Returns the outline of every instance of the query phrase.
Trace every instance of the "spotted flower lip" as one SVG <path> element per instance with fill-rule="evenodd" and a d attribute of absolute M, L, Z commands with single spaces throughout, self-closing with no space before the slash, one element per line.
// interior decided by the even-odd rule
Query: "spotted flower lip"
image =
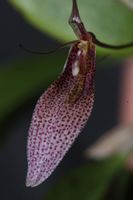
<path fill-rule="evenodd" d="M 42 95 L 39 99 L 35 107 L 29 131 L 27 149 L 28 169 L 26 182 L 26 186 L 34 187 L 40 184 L 48 178 L 57 166 L 71 146 L 79 134 L 82 129 L 85 125 L 91 113 L 93 105 L 94 99 L 94 87 L 95 65 L 95 46 L 92 41 L 91 35 L 86 31 L 82 22 L 81 21 L 78 10 L 77 5 L 75 0 L 73 0 L 73 7 L 71 16 L 69 22 L 79 37 L 79 41 L 78 41 L 72 45 L 62 74 L 59 77 Z"/>

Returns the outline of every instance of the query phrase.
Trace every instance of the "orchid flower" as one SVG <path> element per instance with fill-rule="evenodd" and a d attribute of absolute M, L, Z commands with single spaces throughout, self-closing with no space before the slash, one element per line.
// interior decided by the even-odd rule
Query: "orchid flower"
<path fill-rule="evenodd" d="M 94 99 L 94 88 L 95 66 L 95 44 L 96 44 L 102 47 L 111 48 L 117 49 L 127 47 L 126 45 L 124 45 L 117 47 L 105 44 L 96 39 L 95 35 L 91 32 L 87 32 L 81 20 L 78 9 L 77 5 L 76 0 L 73 0 L 73 4 L 72 11 L 71 15 L 69 19 L 69 22 L 79 40 L 72 42 L 67 60 L 64 67 L 63 71 L 56 81 L 45 91 L 39 99 L 35 107 L 29 131 L 27 148 L 28 170 L 27 175 L 26 186 L 34 187 L 40 184 L 48 178 L 55 169 L 71 146 L 81 131 L 84 127 L 92 111 Z M 131 46 L 129 43 L 128 46 Z"/>

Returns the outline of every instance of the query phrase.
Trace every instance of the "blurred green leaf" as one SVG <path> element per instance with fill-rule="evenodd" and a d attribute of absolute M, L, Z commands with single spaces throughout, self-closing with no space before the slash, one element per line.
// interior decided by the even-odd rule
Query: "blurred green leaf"
<path fill-rule="evenodd" d="M 1 66 L 0 71 L 0 90 L 1 94 L 0 103 L 0 121 L 2 121 L 9 114 L 15 109 L 17 108 L 29 98 L 30 98 L 34 95 L 39 91 L 39 89 L 43 91 L 50 82 L 55 79 L 60 72 L 63 67 L 64 64 L 65 54 L 60 52 L 59 55 L 52 55 L 52 59 L 51 60 L 51 55 L 43 57 L 43 58 L 40 56 L 36 56 L 36 60 L 35 58 L 19 60 L 14 63 L 8 63 L 7 65 Z"/>
<path fill-rule="evenodd" d="M 93 0 L 78 0 L 79 9 L 81 14 L 82 19 L 86 26 L 88 30 L 96 34 L 97 38 L 98 38 L 104 42 L 116 45 L 121 44 L 127 43 L 133 41 L 133 24 L 132 26 L 133 18 L 133 12 L 119 0 L 99 0 L 101 1 Z M 75 39 L 74 34 L 67 22 L 70 15 L 72 5 L 72 1 L 59 0 L 53 1 L 55 0 L 9 0 L 22 14 L 27 20 L 42 31 L 46 32 L 59 40 L 64 41 L 70 41 Z M 133 49 L 129 48 L 131 49 L 125 50 L 121 50 L 127 53 L 133 53 Z M 98 52 L 105 52 L 101 47 Z"/>
<path fill-rule="evenodd" d="M 132 173 L 124 169 L 120 171 L 120 173 L 118 173 L 117 179 L 112 183 L 113 191 L 112 193 L 112 190 L 109 190 L 107 196 L 110 200 L 109 196 L 110 197 L 112 198 L 110 199 L 117 200 L 125 200 L 130 199 L 129 196 L 129 192 L 130 182 L 132 178 Z"/>
<path fill-rule="evenodd" d="M 101 200 L 107 191 L 108 188 L 111 182 L 119 170 L 122 168 L 124 159 L 121 157 L 113 157 L 103 161 L 92 163 L 89 164 L 83 167 L 81 167 L 68 174 L 60 180 L 58 184 L 54 186 L 55 187 L 51 190 L 50 190 L 46 200 L 51 200 L 55 199 L 62 200 L 82 200 L 80 199 L 87 200 Z"/>

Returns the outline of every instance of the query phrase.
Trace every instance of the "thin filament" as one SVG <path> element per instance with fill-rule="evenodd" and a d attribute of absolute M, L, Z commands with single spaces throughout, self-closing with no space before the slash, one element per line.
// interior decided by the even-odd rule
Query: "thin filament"
<path fill-rule="evenodd" d="M 19 47 L 25 51 L 29 53 L 34 54 L 44 55 L 54 53 L 61 49 L 69 46 L 77 42 L 79 40 L 75 40 L 75 41 L 68 42 L 52 50 L 48 51 L 40 51 L 32 50 L 26 47 L 21 43 L 19 43 Z"/>
<path fill-rule="evenodd" d="M 93 38 L 93 41 L 97 46 L 109 49 L 113 49 L 118 50 L 128 48 L 133 47 L 133 42 L 127 44 L 119 45 L 114 45 L 106 44 L 98 40 L 94 34 L 95 33 L 89 32 Z"/>

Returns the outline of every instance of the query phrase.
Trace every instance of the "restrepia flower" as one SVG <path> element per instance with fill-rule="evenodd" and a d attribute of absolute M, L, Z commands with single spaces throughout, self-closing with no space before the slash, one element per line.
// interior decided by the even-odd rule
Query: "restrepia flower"
<path fill-rule="evenodd" d="M 100 45 L 98 46 L 114 49 L 118 49 L 128 47 L 133 45 L 133 44 L 124 45 L 120 46 L 114 46 L 105 44 L 96 39 L 95 35 L 91 32 L 87 32 L 81 20 L 78 9 L 77 5 L 76 0 L 73 0 L 73 6 L 71 15 L 69 21 L 69 23 L 73 29 L 79 40 L 72 42 L 70 51 L 62 73 L 59 77 L 42 95 L 38 101 L 35 108 L 33 115 L 32 120 L 29 131 L 27 150 L 28 162 L 28 171 L 27 175 L 26 186 L 30 186 L 33 187 L 38 185 L 48 178 L 57 166 L 71 146 L 79 134 L 81 130 L 85 125 L 91 113 L 93 105 L 94 99 L 94 88 L 95 66 L 95 44 Z"/>
<path fill-rule="evenodd" d="M 70 50 L 68 58 L 65 65 L 62 73 L 59 77 L 42 95 L 38 101 L 35 108 L 33 115 L 32 120 L 29 131 L 28 142 L 28 147 L 27 151 L 28 157 L 28 171 L 27 175 L 26 186 L 30 186 L 33 187 L 38 185 L 48 178 L 57 166 L 71 146 L 74 141 L 87 121 L 87 120 L 91 113 L 93 105 L 94 99 L 94 85 L 95 63 L 95 45 L 91 41 L 90 34 L 87 33 L 81 21 L 76 3 L 76 1 L 73 1 L 73 7 L 71 16 L 69 22 L 75 30 L 76 25 L 76 33 L 81 40 L 75 41 Z"/>

